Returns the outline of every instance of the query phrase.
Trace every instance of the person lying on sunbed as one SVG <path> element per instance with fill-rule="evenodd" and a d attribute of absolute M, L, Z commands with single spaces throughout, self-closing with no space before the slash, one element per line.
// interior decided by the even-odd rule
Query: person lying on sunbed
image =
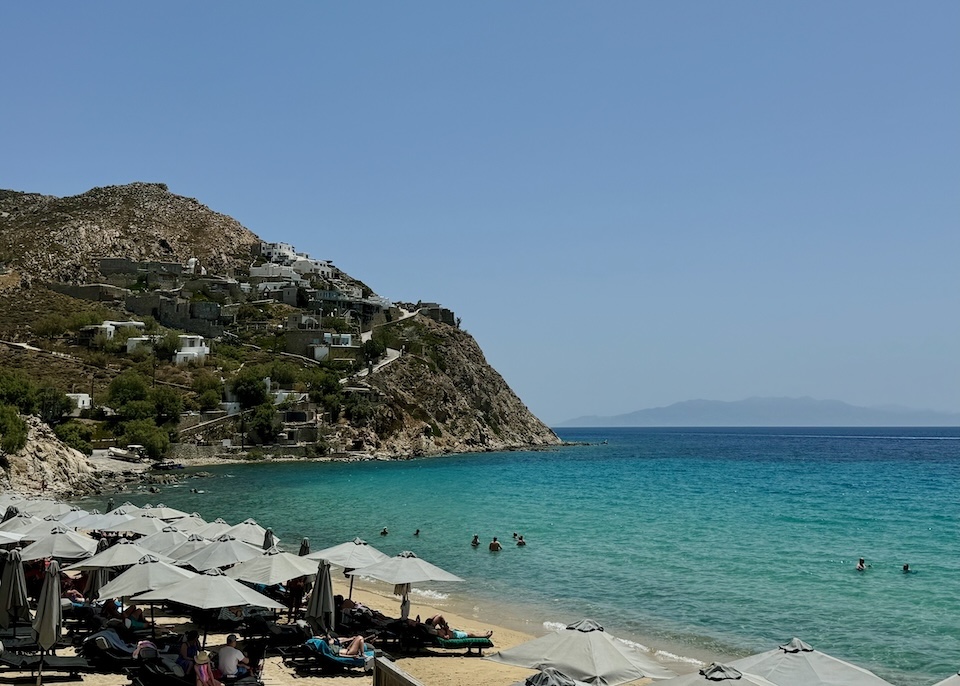
<path fill-rule="evenodd" d="M 439 614 L 432 617 L 427 618 L 423 623 L 428 627 L 428 631 L 444 639 L 483 638 L 490 638 L 494 632 L 491 631 L 481 634 L 464 631 L 451 628 L 443 616 Z"/>
<path fill-rule="evenodd" d="M 358 635 L 353 637 L 336 638 L 328 637 L 325 639 L 335 654 L 342 657 L 363 657 L 366 649 L 372 649 L 372 645 L 366 643 L 363 637 Z"/>

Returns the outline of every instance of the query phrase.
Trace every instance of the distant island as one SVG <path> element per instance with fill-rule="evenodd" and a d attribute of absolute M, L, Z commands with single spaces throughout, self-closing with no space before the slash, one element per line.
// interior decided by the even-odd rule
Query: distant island
<path fill-rule="evenodd" d="M 794 398 L 754 397 L 738 401 L 689 400 L 662 407 L 650 408 L 613 416 L 584 416 L 558 423 L 556 427 L 637 427 L 770 426 L 874 427 L 895 426 L 960 426 L 960 414 L 893 406 L 875 407 L 860 407 L 836 400 L 819 400 L 807 397 Z"/>

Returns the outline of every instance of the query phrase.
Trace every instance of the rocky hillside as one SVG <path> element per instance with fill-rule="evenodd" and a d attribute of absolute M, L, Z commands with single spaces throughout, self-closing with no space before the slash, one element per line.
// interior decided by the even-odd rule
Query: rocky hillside
<path fill-rule="evenodd" d="M 7 467 L 0 466 L 0 488 L 25 493 L 44 493 L 61 497 L 67 497 L 88 492 L 95 489 L 99 476 L 83 454 L 65 445 L 56 437 L 51 429 L 37 417 L 28 416 L 24 418 L 28 425 L 28 438 L 26 446 L 19 452 L 5 456 Z"/>
<path fill-rule="evenodd" d="M 98 280 L 98 258 L 108 256 L 120 256 L 135 260 L 185 261 L 195 256 L 207 267 L 217 271 L 249 261 L 250 248 L 259 238 L 231 217 L 213 211 L 196 200 L 170 193 L 165 184 L 133 183 L 128 185 L 96 188 L 80 195 L 62 198 L 0 189 L 0 261 L 14 268 L 29 281 L 94 282 Z"/>
<path fill-rule="evenodd" d="M 534 416 L 496 371 L 489 365 L 475 340 L 467 332 L 421 317 L 392 325 L 397 336 L 410 343 L 408 352 L 373 376 L 368 384 L 379 393 L 380 400 L 375 402 L 373 416 L 368 424 L 345 432 L 352 440 L 348 448 L 395 456 L 432 455 L 455 452 L 496 451 L 521 447 L 558 445 L 561 441 L 550 429 Z"/>

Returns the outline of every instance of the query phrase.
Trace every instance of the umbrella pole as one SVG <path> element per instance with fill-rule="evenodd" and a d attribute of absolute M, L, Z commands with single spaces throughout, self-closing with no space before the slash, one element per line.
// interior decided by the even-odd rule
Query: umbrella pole
<path fill-rule="evenodd" d="M 204 630 L 202 647 L 204 648 L 206 647 L 207 633 L 207 628 L 205 625 Z"/>
<path fill-rule="evenodd" d="M 156 625 L 154 613 L 154 605 L 151 601 L 150 605 L 151 625 L 151 632 L 152 638 L 156 639 Z"/>
<path fill-rule="evenodd" d="M 352 594 L 354 582 L 354 578 L 352 575 L 350 578 L 350 582 L 348 599 L 352 599 Z"/>

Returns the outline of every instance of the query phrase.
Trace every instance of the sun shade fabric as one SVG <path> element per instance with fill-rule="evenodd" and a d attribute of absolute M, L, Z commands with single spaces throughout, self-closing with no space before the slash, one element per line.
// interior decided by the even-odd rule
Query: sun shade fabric
<path fill-rule="evenodd" d="M 795 637 L 791 642 L 766 652 L 732 661 L 729 665 L 742 671 L 762 676 L 778 686 L 892 686 L 888 682 L 868 670 L 818 651 Z"/>

